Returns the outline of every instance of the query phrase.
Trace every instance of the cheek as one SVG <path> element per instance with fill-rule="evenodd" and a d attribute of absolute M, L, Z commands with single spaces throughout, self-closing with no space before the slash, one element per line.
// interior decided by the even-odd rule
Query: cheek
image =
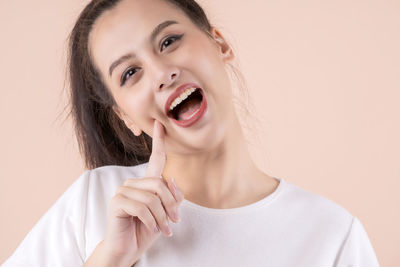
<path fill-rule="evenodd" d="M 201 37 L 191 39 L 190 43 L 187 43 L 184 50 L 182 50 L 182 54 L 180 55 L 182 60 L 181 65 L 190 68 L 191 71 L 195 70 L 196 74 L 200 76 L 199 78 L 203 79 L 203 82 L 207 83 L 216 84 L 221 77 L 222 71 L 224 70 L 224 66 L 219 57 L 218 52 L 215 46 L 205 37 L 201 36 Z"/>
<path fill-rule="evenodd" d="M 216 47 L 208 40 L 204 40 L 201 42 L 194 42 L 192 49 L 194 49 L 188 53 L 192 55 L 189 59 L 191 66 L 195 69 L 197 74 L 201 77 L 202 81 L 206 87 L 210 89 L 208 93 L 215 94 L 215 97 L 225 99 L 229 97 L 231 92 L 230 89 L 230 80 L 225 68 L 226 67 L 220 56 Z"/>
<path fill-rule="evenodd" d="M 149 115 L 147 106 L 148 108 L 150 105 L 149 100 L 144 94 L 140 94 L 134 93 L 130 91 L 127 91 L 120 94 L 115 98 L 117 103 L 124 111 L 129 117 L 132 120 L 137 124 L 141 124 Z"/>

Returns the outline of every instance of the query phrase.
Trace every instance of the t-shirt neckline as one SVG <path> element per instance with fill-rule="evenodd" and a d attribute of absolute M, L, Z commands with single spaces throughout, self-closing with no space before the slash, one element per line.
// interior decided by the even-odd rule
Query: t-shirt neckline
<path fill-rule="evenodd" d="M 222 209 L 218 209 L 206 207 L 195 203 L 188 200 L 184 199 L 181 204 L 184 207 L 197 210 L 201 212 L 207 213 L 222 214 L 228 214 L 246 212 L 252 211 L 268 204 L 278 197 L 278 196 L 282 191 L 285 186 L 286 182 L 284 179 L 277 177 L 271 177 L 279 181 L 277 188 L 270 194 L 264 198 L 253 203 L 243 206 L 234 208 Z"/>

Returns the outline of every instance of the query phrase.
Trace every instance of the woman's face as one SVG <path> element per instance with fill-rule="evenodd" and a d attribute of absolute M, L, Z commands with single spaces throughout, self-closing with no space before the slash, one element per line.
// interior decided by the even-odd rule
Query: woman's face
<path fill-rule="evenodd" d="M 162 0 L 123 0 L 115 7 L 105 12 L 97 19 L 89 37 L 89 50 L 94 64 L 100 72 L 103 81 L 109 89 L 117 104 L 114 110 L 136 135 L 143 131 L 152 136 L 154 120 L 158 120 L 164 125 L 166 133 L 165 142 L 167 153 L 187 154 L 197 151 L 206 151 L 221 142 L 228 131 L 229 124 L 232 120 L 234 112 L 231 97 L 230 81 L 225 69 L 225 64 L 233 58 L 233 54 L 228 44 L 214 27 L 211 31 L 212 39 L 194 25 L 188 17 L 181 10 Z M 207 105 L 203 115 L 199 117 L 195 123 L 185 127 L 175 122 L 165 111 L 167 101 L 178 87 L 191 82 L 200 87 L 203 95 L 203 100 L 192 100 L 186 117 L 194 111 L 206 101 Z M 174 23 L 167 23 L 152 36 L 155 28 L 167 21 L 174 21 Z M 180 119 L 185 118 L 182 114 Z"/>

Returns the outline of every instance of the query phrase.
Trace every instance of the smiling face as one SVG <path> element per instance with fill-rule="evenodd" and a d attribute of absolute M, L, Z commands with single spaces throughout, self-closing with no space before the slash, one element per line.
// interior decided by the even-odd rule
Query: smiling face
<path fill-rule="evenodd" d="M 102 79 L 112 95 L 117 105 L 114 110 L 118 115 L 137 136 L 143 131 L 152 136 L 153 123 L 155 119 L 159 121 L 165 126 L 166 150 L 171 153 L 191 153 L 195 150 L 204 151 L 221 141 L 228 132 L 229 127 L 235 113 L 231 99 L 230 81 L 224 66 L 234 57 L 231 49 L 219 32 L 214 28 L 210 29 L 211 38 L 197 27 L 186 15 L 183 11 L 163 0 L 122 0 L 118 5 L 102 14 L 95 23 L 89 37 L 89 48 L 92 61 L 100 73 Z M 193 83 L 200 87 L 207 104 L 205 112 L 197 122 L 187 127 L 178 126 L 165 112 L 165 107 L 167 100 L 178 87 L 188 83 Z"/>

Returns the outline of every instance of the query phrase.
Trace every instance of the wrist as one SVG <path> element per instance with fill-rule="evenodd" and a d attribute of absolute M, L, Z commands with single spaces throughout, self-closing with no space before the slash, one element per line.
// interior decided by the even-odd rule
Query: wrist
<path fill-rule="evenodd" d="M 123 257 L 119 257 L 114 255 L 108 250 L 107 249 L 104 243 L 104 241 L 101 241 L 84 264 L 83 267 L 129 267 L 134 266 L 134 265 L 137 261 L 138 260 L 128 259 L 124 259 Z"/>

